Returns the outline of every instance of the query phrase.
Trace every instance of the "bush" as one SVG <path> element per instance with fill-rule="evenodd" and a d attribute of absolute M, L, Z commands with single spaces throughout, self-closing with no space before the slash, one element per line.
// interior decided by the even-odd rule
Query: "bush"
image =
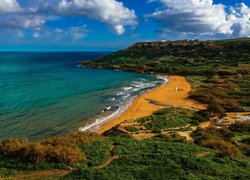
<path fill-rule="evenodd" d="M 125 129 L 130 132 L 138 132 L 139 130 L 139 129 L 133 126 L 127 126 Z"/>
<path fill-rule="evenodd" d="M 189 124 L 193 115 L 194 111 L 188 109 L 180 108 L 166 108 L 157 111 L 153 113 L 153 115 L 143 118 L 141 118 L 137 120 L 145 129 L 149 130 L 153 130 L 157 132 L 159 132 L 159 130 L 162 130 L 172 128 L 177 128 L 185 126 Z"/>
<path fill-rule="evenodd" d="M 234 143 L 233 139 L 234 135 L 231 131 L 225 128 L 219 129 L 214 128 L 210 128 L 204 129 L 198 128 L 198 129 L 194 131 L 191 135 L 194 139 L 194 142 L 202 146 L 214 149 L 219 150 L 219 151 L 218 155 L 224 157 L 222 156 L 227 156 L 237 158 L 235 157 L 240 157 L 243 155 L 239 149 L 232 143 Z"/>
<path fill-rule="evenodd" d="M 171 142 L 187 142 L 187 139 L 184 137 L 183 137 L 176 133 L 171 133 L 173 134 L 160 134 L 154 137 L 156 138 L 160 138 L 166 141 Z"/>
<path fill-rule="evenodd" d="M 245 143 L 246 144 L 250 145 L 250 137 L 246 137 L 244 138 L 243 138 L 241 142 Z"/>
<path fill-rule="evenodd" d="M 204 122 L 209 121 L 210 117 L 210 115 L 208 111 L 206 110 L 200 110 L 196 112 L 195 111 L 193 118 L 192 116 L 192 120 L 195 120 L 199 122 Z"/>
<path fill-rule="evenodd" d="M 48 159 L 53 159 L 57 162 L 61 163 L 65 163 L 71 165 L 78 164 L 78 163 L 83 161 L 87 159 L 85 157 L 84 155 L 78 147 L 66 147 L 58 146 L 53 149 L 52 156 L 48 155 L 51 157 Z"/>
<path fill-rule="evenodd" d="M 230 128 L 232 131 L 239 132 L 249 132 L 250 130 L 250 122 L 248 121 L 244 121 L 246 122 L 237 122 L 231 125 Z"/>
<path fill-rule="evenodd" d="M 77 145 L 83 143 L 88 143 L 91 139 L 84 139 L 84 137 L 93 137 L 93 135 L 88 134 L 84 135 L 81 133 L 77 134 L 64 136 L 59 136 L 47 139 L 41 142 L 30 142 L 26 139 L 22 140 L 23 139 L 10 139 L 4 140 L 0 142 L 0 154 L 7 156 L 21 158 L 27 161 L 34 163 L 50 162 L 63 163 L 67 164 L 72 165 L 78 164 L 86 159 L 84 154 Z"/>
<path fill-rule="evenodd" d="M 152 133 L 161 133 L 163 131 L 159 128 L 155 127 L 152 129 Z"/>
<path fill-rule="evenodd" d="M 222 106 L 218 105 L 215 103 L 211 104 L 210 103 L 207 110 L 213 115 L 216 115 L 220 117 L 221 117 L 221 118 L 226 116 L 225 110 Z"/>
<path fill-rule="evenodd" d="M 215 138 L 211 139 L 208 139 L 201 142 L 201 144 L 202 146 L 218 150 L 221 151 L 218 154 L 219 156 L 224 157 L 231 157 L 235 158 L 242 157 L 243 155 L 239 149 L 234 145 L 230 142 L 219 138 Z"/>
<path fill-rule="evenodd" d="M 192 119 L 190 123 L 195 126 L 197 126 L 201 123 L 197 120 L 193 119 L 193 121 Z"/>

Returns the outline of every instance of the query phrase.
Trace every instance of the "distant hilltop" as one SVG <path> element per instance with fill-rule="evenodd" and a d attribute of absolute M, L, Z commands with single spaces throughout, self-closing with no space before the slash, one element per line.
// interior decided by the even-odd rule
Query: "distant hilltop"
<path fill-rule="evenodd" d="M 103 68 L 111 68 L 124 70 L 145 73 L 157 73 L 178 74 L 182 75 L 191 74 L 198 74 L 205 71 L 204 66 L 206 66 L 206 71 L 213 71 L 213 67 L 223 66 L 223 64 L 230 65 L 236 65 L 240 63 L 250 63 L 250 38 L 239 38 L 237 39 L 215 40 L 200 41 L 196 40 L 161 41 L 151 42 L 139 42 L 124 50 L 121 50 L 101 58 L 94 61 L 83 62 L 79 63 L 84 66 Z"/>
<path fill-rule="evenodd" d="M 250 38 L 238 38 L 236 39 L 231 39 L 219 40 L 215 40 L 199 41 L 198 39 L 194 40 L 184 40 L 168 41 L 166 40 L 156 41 L 140 42 L 136 43 L 127 49 L 139 48 L 152 47 L 150 48 L 168 47 L 172 45 L 190 46 L 201 45 L 206 45 L 209 47 L 214 47 L 208 45 L 228 45 L 232 43 L 250 43 Z"/>

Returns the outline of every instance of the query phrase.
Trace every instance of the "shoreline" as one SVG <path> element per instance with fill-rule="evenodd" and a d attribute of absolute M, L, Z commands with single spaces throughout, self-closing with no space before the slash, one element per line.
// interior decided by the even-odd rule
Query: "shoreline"
<path fill-rule="evenodd" d="M 123 106 L 119 107 L 116 111 L 115 110 L 112 114 L 102 117 L 96 119 L 91 123 L 85 126 L 78 128 L 78 131 L 83 132 L 85 131 L 98 132 L 101 127 L 107 123 L 108 123 L 114 119 L 120 116 L 128 110 L 139 97 L 144 95 L 152 91 L 153 91 L 163 85 L 167 84 L 169 81 L 169 76 L 157 75 L 157 79 L 162 79 L 163 81 L 163 83 L 158 86 L 155 87 L 139 95 L 135 96 Z"/>
<path fill-rule="evenodd" d="M 116 117 L 114 117 L 106 121 L 97 128 L 95 132 L 98 134 L 102 134 L 107 131 L 120 124 L 123 122 L 134 119 L 140 118 L 151 115 L 155 111 L 168 107 L 179 107 L 197 109 L 206 109 L 205 105 L 198 102 L 194 100 L 188 98 L 189 94 L 188 94 L 192 89 L 190 84 L 185 77 L 181 76 L 169 76 L 168 82 L 166 82 L 159 86 L 146 93 L 135 98 L 130 106 L 123 112 Z"/>

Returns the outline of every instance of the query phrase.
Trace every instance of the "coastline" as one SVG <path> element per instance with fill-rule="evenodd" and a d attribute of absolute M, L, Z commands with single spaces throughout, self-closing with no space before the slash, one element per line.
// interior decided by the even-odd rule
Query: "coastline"
<path fill-rule="evenodd" d="M 102 134 L 125 121 L 140 118 L 151 115 L 155 111 L 168 107 L 180 107 L 196 109 L 206 109 L 205 105 L 193 100 L 188 98 L 188 94 L 192 89 L 190 84 L 185 77 L 179 76 L 170 76 L 169 81 L 144 94 L 137 97 L 132 101 L 131 105 L 129 104 L 127 109 L 126 109 L 115 117 L 109 119 L 101 124 L 95 125 L 98 126 L 94 131 L 98 134 Z"/>
<path fill-rule="evenodd" d="M 101 117 L 96 119 L 91 123 L 85 126 L 81 127 L 78 129 L 80 132 L 89 131 L 94 132 L 98 132 L 98 131 L 103 125 L 120 116 L 128 110 L 133 104 L 137 99 L 137 98 L 150 92 L 154 90 L 163 85 L 167 84 L 169 81 L 169 80 L 168 76 L 158 75 L 157 74 L 157 79 L 159 79 L 163 80 L 163 83 L 158 86 L 155 87 L 147 91 L 140 95 L 135 96 L 123 106 L 120 106 L 116 111 L 109 115 Z"/>

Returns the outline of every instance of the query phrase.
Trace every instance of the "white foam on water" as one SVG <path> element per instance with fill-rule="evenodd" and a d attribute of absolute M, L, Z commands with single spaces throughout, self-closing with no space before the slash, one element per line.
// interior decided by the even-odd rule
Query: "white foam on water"
<path fill-rule="evenodd" d="M 126 91 L 130 90 L 134 87 L 123 87 L 122 89 Z"/>
<path fill-rule="evenodd" d="M 120 107 L 113 113 L 107 116 L 96 119 L 94 122 L 84 127 L 80 128 L 79 129 L 80 132 L 89 131 L 93 131 L 91 132 L 97 131 L 100 127 L 100 126 L 106 122 L 112 120 L 110 119 L 114 119 L 114 118 L 119 116 L 120 115 L 124 112 L 131 106 L 134 99 L 130 99 L 132 100 L 129 102 L 124 106 Z"/>
<path fill-rule="evenodd" d="M 126 99 L 130 100 L 128 102 L 124 102 L 124 105 L 119 107 L 116 111 L 111 114 L 107 116 L 96 119 L 94 122 L 84 127 L 79 128 L 79 131 L 83 132 L 84 131 L 97 131 L 101 126 L 102 125 L 108 121 L 109 121 L 117 117 L 127 110 L 132 104 L 134 100 L 137 96 L 128 99 L 131 95 L 124 92 L 120 92 L 115 95 L 119 96 L 123 95 L 122 98 L 122 99 Z M 151 91 L 158 87 L 155 87 L 159 81 L 149 83 L 133 81 L 131 85 L 132 87 L 125 87 L 121 88 L 125 91 L 127 91 L 131 90 L 134 92 L 139 91 L 143 89 L 150 88 L 154 88 L 149 90 L 148 90 L 145 92 L 144 93 Z M 157 78 L 163 80 L 163 84 L 165 84 L 169 82 L 169 80 L 168 76 L 164 76 L 158 75 Z M 113 107 L 109 106 L 106 110 L 109 110 Z M 146 79 L 140 78 L 142 80 L 146 81 Z M 133 86 L 137 88 L 135 88 L 133 89 Z M 141 87 L 136 87 L 136 86 L 140 86 Z M 105 110 L 101 111 L 104 112 L 105 112 Z"/>
<path fill-rule="evenodd" d="M 125 94 L 124 93 L 124 92 L 120 92 L 115 95 L 118 96 Z"/>

